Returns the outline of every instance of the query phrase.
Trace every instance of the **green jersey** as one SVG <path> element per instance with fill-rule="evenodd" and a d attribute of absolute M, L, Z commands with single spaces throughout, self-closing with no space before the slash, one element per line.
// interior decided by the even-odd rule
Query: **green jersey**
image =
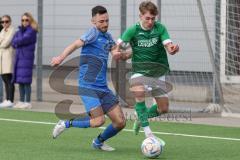
<path fill-rule="evenodd" d="M 170 42 L 171 42 L 169 35 L 165 26 L 158 22 L 156 22 L 151 30 L 145 30 L 141 28 L 140 22 L 139 22 L 134 25 L 126 30 L 123 34 L 120 41 L 127 42 L 129 42 L 132 48 L 132 65 L 133 73 L 140 73 L 146 76 L 153 77 L 158 77 L 162 76 L 168 72 L 169 72 L 169 65 L 166 51 L 164 47 L 164 45 Z"/>

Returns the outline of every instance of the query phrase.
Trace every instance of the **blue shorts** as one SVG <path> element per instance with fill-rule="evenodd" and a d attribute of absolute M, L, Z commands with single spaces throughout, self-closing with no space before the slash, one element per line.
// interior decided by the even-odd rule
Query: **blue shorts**
<path fill-rule="evenodd" d="M 87 88 L 79 87 L 79 94 L 85 107 L 87 113 L 88 113 L 93 109 L 101 106 L 105 114 L 110 111 L 112 107 L 113 107 L 120 102 L 119 101 L 118 98 L 114 95 L 112 91 L 109 89 L 103 91 L 91 89 Z"/>

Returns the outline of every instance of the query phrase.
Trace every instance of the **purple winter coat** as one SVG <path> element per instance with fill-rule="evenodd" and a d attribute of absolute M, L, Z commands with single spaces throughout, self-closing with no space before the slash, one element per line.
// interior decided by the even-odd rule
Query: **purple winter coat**
<path fill-rule="evenodd" d="M 33 30 L 31 26 L 25 27 L 20 26 L 18 31 L 15 34 L 12 41 L 12 46 L 16 49 L 16 53 L 14 67 L 13 78 L 13 82 L 16 83 L 22 83 L 27 84 L 32 83 L 32 75 L 33 71 L 34 59 L 35 46 L 37 39 L 37 31 Z"/>

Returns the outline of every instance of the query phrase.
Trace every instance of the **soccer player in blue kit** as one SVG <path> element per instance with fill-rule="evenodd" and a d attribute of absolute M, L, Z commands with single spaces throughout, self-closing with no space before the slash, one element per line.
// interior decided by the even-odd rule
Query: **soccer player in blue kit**
<path fill-rule="evenodd" d="M 81 128 L 98 127 L 103 125 L 105 121 L 105 114 L 109 117 L 112 123 L 106 127 L 106 128 L 97 138 L 93 139 L 92 146 L 93 148 L 102 150 L 107 151 L 111 151 L 116 150 L 103 142 L 114 136 L 125 127 L 125 120 L 123 112 L 118 103 L 118 99 L 108 87 L 107 84 L 107 64 L 109 52 L 111 52 L 112 56 L 115 60 L 121 59 L 121 54 L 116 47 L 115 43 L 110 33 L 107 32 L 109 24 L 109 17 L 106 9 L 102 6 L 95 6 L 92 10 L 92 22 L 93 26 L 84 34 L 77 40 L 64 49 L 64 51 L 58 56 L 52 58 L 51 65 L 54 66 L 61 64 L 64 59 L 78 48 L 82 47 L 80 58 L 79 81 L 79 94 L 81 98 L 87 112 L 89 116 L 85 117 L 81 119 L 61 120 L 56 124 L 53 130 L 53 138 L 56 138 L 68 128 L 74 127 Z"/>

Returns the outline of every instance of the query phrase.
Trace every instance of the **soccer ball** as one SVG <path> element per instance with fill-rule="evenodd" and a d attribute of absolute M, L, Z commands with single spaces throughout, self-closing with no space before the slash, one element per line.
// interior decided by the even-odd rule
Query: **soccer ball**
<path fill-rule="evenodd" d="M 145 139 L 142 143 L 141 148 L 143 155 L 149 158 L 156 158 L 162 153 L 163 147 L 163 146 L 160 141 L 153 137 L 149 137 Z"/>

